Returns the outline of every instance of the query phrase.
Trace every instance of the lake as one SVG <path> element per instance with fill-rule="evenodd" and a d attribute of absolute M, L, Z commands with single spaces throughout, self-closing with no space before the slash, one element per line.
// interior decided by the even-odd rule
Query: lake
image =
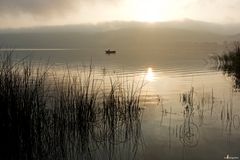
<path fill-rule="evenodd" d="M 17 61 L 27 56 L 36 64 L 45 64 L 60 72 L 64 72 L 67 67 L 73 72 L 79 67 L 92 65 L 94 69 L 94 75 L 96 79 L 123 77 L 131 80 L 140 81 L 144 78 L 144 86 L 141 94 L 142 99 L 141 104 L 142 113 L 139 123 L 133 127 L 134 133 L 124 140 L 120 140 L 115 143 L 111 143 L 112 148 L 106 144 L 97 149 L 93 149 L 86 152 L 91 152 L 91 159 L 176 159 L 189 160 L 194 159 L 199 160 L 226 159 L 227 155 L 239 159 L 240 155 L 240 100 L 239 102 L 240 93 L 234 87 L 234 82 L 233 78 L 226 75 L 216 69 L 209 59 L 210 55 L 223 53 L 224 47 L 220 45 L 215 45 L 206 44 L 202 45 L 195 45 L 159 48 L 146 48 L 135 46 L 127 48 L 115 48 L 117 53 L 113 55 L 105 55 L 105 48 L 59 49 L 14 49 L 14 57 Z"/>

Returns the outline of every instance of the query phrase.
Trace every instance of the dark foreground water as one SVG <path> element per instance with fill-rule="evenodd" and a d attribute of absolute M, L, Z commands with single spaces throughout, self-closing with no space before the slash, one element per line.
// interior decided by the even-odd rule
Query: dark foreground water
<path fill-rule="evenodd" d="M 95 49 L 26 49 L 17 49 L 13 52 L 16 59 L 20 59 L 29 55 L 34 63 L 47 64 L 60 73 L 64 72 L 67 64 L 70 70 L 74 73 L 77 67 L 92 64 L 94 68 L 95 77 L 99 79 L 108 77 L 109 76 L 115 78 L 119 76 L 129 77 L 129 79 L 140 80 L 145 78 L 145 85 L 142 93 L 143 101 L 141 104 L 142 112 L 140 119 L 134 123 L 131 130 L 121 129 L 117 130 L 118 136 L 110 140 L 100 139 L 101 143 L 90 142 L 84 154 L 79 155 L 76 151 L 79 145 L 83 145 L 76 142 L 68 148 L 68 154 L 58 154 L 63 159 L 162 159 L 175 159 L 190 160 L 194 159 L 205 160 L 217 160 L 230 158 L 239 159 L 240 155 L 240 94 L 236 89 L 234 77 L 229 77 L 218 71 L 209 62 L 207 57 L 211 54 L 216 54 L 222 52 L 221 48 L 209 48 L 204 49 L 200 48 L 190 48 L 159 50 L 155 49 L 148 50 L 126 49 L 119 50 L 116 55 L 106 55 L 103 48 Z M 61 146 L 58 151 L 61 153 Z"/>

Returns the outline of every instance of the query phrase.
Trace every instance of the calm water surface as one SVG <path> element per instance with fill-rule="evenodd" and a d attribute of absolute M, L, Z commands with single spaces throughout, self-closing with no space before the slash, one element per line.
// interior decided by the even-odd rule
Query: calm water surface
<path fill-rule="evenodd" d="M 37 63 L 40 61 L 49 65 L 56 66 L 55 69 L 60 70 L 68 64 L 73 71 L 78 66 L 93 64 L 96 76 L 102 77 L 109 75 L 112 77 L 121 76 L 134 78 L 136 80 L 145 79 L 145 85 L 142 93 L 144 101 L 142 104 L 143 112 L 139 128 L 140 132 L 139 137 L 133 137 L 138 143 L 127 142 L 116 144 L 117 152 L 113 153 L 115 159 L 177 159 L 188 160 L 197 159 L 202 160 L 223 159 L 228 155 L 232 157 L 240 157 L 240 113 L 239 100 L 240 94 L 234 90 L 232 78 L 226 76 L 220 71 L 215 70 L 207 60 L 209 55 L 222 52 L 221 48 L 200 49 L 198 48 L 187 48 L 176 50 L 172 49 L 166 50 L 153 49 L 149 50 L 127 49 L 118 50 L 116 55 L 105 55 L 103 48 L 91 49 L 15 49 L 15 57 L 18 59 L 27 55 L 31 57 L 33 61 Z M 100 159 L 105 159 L 104 150 L 98 152 L 94 151 L 92 156 L 96 156 L 102 155 Z M 192 104 L 183 102 L 184 95 L 191 95 Z"/>

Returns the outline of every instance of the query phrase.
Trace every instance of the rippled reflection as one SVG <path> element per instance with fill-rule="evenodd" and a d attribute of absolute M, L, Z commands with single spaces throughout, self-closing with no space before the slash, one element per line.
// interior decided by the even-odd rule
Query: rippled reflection
<path fill-rule="evenodd" d="M 180 125 L 179 134 L 179 139 L 182 144 L 186 147 L 195 147 L 198 145 L 199 137 L 199 126 L 195 123 L 193 118 L 194 116 L 194 107 L 196 110 L 196 106 L 194 106 L 194 88 L 192 87 L 190 91 L 181 95 L 180 97 L 180 101 L 182 104 L 184 108 L 183 114 L 184 112 L 184 121 L 182 125 Z"/>

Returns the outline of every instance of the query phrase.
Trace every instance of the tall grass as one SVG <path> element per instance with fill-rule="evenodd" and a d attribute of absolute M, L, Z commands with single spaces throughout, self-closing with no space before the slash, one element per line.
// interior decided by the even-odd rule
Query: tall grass
<path fill-rule="evenodd" d="M 240 43 L 239 41 L 235 41 L 234 43 L 233 41 L 233 47 L 226 53 L 222 55 L 219 55 L 213 56 L 213 58 L 217 63 L 217 69 L 222 71 L 229 76 L 231 76 L 234 82 L 234 86 L 233 87 L 237 90 L 239 90 L 240 88 Z"/>
<path fill-rule="evenodd" d="M 130 148 L 136 152 L 140 137 L 140 123 L 141 117 L 140 100 L 143 83 L 133 81 L 124 83 L 120 80 L 110 78 L 110 87 L 105 88 L 104 80 L 98 80 L 94 78 L 94 72 L 91 65 L 87 71 L 79 71 L 79 74 L 73 74 L 68 69 L 66 74 L 60 76 L 56 74 L 53 75 L 51 69 L 42 66 L 36 67 L 27 60 L 16 62 L 12 60 L 12 54 L 5 54 L 2 58 L 0 66 L 0 124 L 1 130 L 0 141 L 1 159 L 85 159 L 100 159 L 95 154 L 101 154 L 96 151 L 107 151 L 103 159 L 119 159 L 115 154 L 117 145 L 128 143 Z"/>
<path fill-rule="evenodd" d="M 30 152 L 35 153 L 31 147 L 36 145 L 35 142 L 41 143 L 41 140 L 39 136 L 43 130 L 42 128 L 46 115 L 45 111 L 46 103 L 46 97 L 47 95 L 45 86 L 46 72 L 39 68 L 35 70 L 32 66 L 30 62 L 23 61 L 17 63 L 13 63 L 11 54 L 6 54 L 3 58 L 1 62 L 0 71 L 0 105 L 1 103 L 0 112 L 1 136 L 1 151 L 4 152 L 0 155 L 6 155 L 8 160 L 10 155 L 14 159 L 24 158 L 28 159 Z M 28 150 L 28 152 L 23 152 L 20 150 Z"/>

